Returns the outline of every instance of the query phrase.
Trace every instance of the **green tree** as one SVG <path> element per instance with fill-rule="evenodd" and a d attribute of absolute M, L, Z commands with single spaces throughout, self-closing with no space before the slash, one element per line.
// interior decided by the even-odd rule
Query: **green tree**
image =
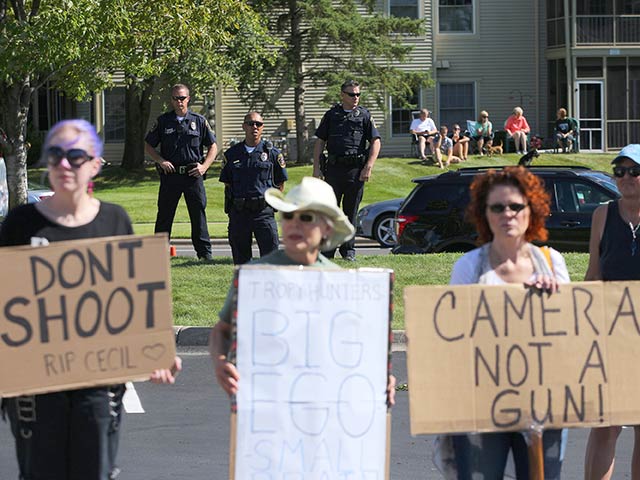
<path fill-rule="evenodd" d="M 262 44 L 268 44 L 258 16 L 241 0 L 156 0 L 150 2 L 136 0 L 0 0 L 0 92 L 0 148 L 6 161 L 11 207 L 26 203 L 26 146 L 27 122 L 33 94 L 39 87 L 56 88 L 77 99 L 85 99 L 92 92 L 114 84 L 110 73 L 117 71 L 126 72 L 128 106 L 140 100 L 140 111 L 148 117 L 148 100 L 154 80 L 164 71 L 190 75 L 187 81 L 224 85 L 232 83 L 238 72 L 248 68 Z M 138 118 L 130 121 L 127 131 L 136 138 L 140 149 L 146 121 Z"/>
<path fill-rule="evenodd" d="M 36 89 L 45 85 L 60 88 L 77 98 L 85 98 L 92 91 L 109 83 L 109 78 L 105 71 L 98 70 L 97 66 L 110 56 L 116 35 L 121 32 L 117 12 L 125 0 L 31 0 L 0 0 L 0 92 L 0 148 L 7 164 L 7 177 L 10 195 L 10 207 L 26 203 L 26 145 L 27 122 L 32 96 Z"/>
<path fill-rule="evenodd" d="M 339 87 L 346 79 L 353 78 L 367 86 L 365 94 L 384 110 L 387 94 L 401 99 L 409 97 L 416 87 L 431 85 L 429 72 L 408 70 L 402 67 L 413 47 L 402 40 L 425 34 L 425 21 L 384 15 L 376 10 L 377 0 L 253 0 L 254 9 L 270 18 L 269 30 L 284 41 L 281 47 L 273 46 L 278 53 L 277 62 L 272 65 L 265 63 L 261 66 L 262 72 L 240 86 L 252 107 L 260 108 L 265 112 L 278 111 L 277 103 L 289 89 L 293 88 L 298 162 L 308 160 L 311 154 L 309 146 L 305 112 L 305 93 L 310 86 L 326 88 L 325 100 L 329 103 L 338 98 Z"/>
<path fill-rule="evenodd" d="M 126 88 L 125 100 L 126 128 L 125 146 L 121 166 L 126 169 L 142 168 L 144 160 L 144 135 L 151 109 L 152 93 L 158 81 L 166 84 L 185 83 L 189 85 L 192 92 L 199 95 L 212 94 L 215 87 L 235 85 L 238 79 L 251 74 L 253 64 L 260 60 L 272 61 L 274 55 L 267 52 L 265 45 L 272 43 L 262 19 L 245 3 L 237 0 L 183 0 L 179 2 L 171 1 L 137 2 L 131 5 L 132 31 L 119 50 L 122 54 L 116 66 L 125 72 Z"/>

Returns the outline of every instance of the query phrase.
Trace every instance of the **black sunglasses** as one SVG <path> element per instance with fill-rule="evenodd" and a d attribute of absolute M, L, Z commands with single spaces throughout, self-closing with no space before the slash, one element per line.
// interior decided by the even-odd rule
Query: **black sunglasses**
<path fill-rule="evenodd" d="M 248 126 L 253 127 L 255 126 L 259 128 L 262 127 L 263 127 L 264 123 L 259 121 L 245 121 L 244 124 Z"/>
<path fill-rule="evenodd" d="M 305 223 L 315 223 L 318 217 L 315 213 L 311 212 L 301 212 L 303 213 L 298 212 L 297 215 L 300 222 Z M 286 220 L 292 220 L 296 216 L 296 212 L 282 212 L 282 218 Z"/>
<path fill-rule="evenodd" d="M 356 93 L 352 92 L 342 91 L 342 92 L 350 97 L 360 97 L 361 93 Z"/>
<path fill-rule="evenodd" d="M 175 101 L 183 101 L 187 99 L 189 97 L 187 96 L 172 96 L 172 99 Z"/>
<path fill-rule="evenodd" d="M 496 214 L 502 213 L 507 209 L 508 209 L 516 213 L 518 213 L 524 209 L 527 205 L 520 203 L 511 203 L 506 205 L 498 203 L 487 206 L 492 213 L 498 213 Z"/>
<path fill-rule="evenodd" d="M 89 155 L 85 150 L 77 148 L 66 150 L 66 151 L 60 147 L 54 146 L 48 148 L 46 152 L 49 165 L 54 166 L 58 166 L 65 157 L 72 168 L 77 169 L 81 167 L 86 162 L 94 159 L 95 157 Z"/>
<path fill-rule="evenodd" d="M 633 166 L 629 167 L 619 166 L 615 166 L 613 169 L 613 173 L 615 177 L 619 178 L 623 178 L 626 172 L 632 177 L 636 177 L 640 176 L 640 166 Z"/>

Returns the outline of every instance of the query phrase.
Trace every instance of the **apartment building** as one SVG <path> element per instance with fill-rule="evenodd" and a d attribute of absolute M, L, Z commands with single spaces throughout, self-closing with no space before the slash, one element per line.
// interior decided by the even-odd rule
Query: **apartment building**
<path fill-rule="evenodd" d="M 464 124 L 467 119 L 476 119 L 479 111 L 488 110 L 495 129 L 499 130 L 516 105 L 522 107 L 534 133 L 544 138 L 550 146 L 555 112 L 561 106 L 581 122 L 581 150 L 598 152 L 618 149 L 628 143 L 640 143 L 640 0 L 514 0 L 380 0 L 380 9 L 389 14 L 425 19 L 428 26 L 424 36 L 399 41 L 410 41 L 414 47 L 411 57 L 402 68 L 430 70 L 435 83 L 433 87 L 415 91 L 409 100 L 416 108 L 403 110 L 398 99 L 386 98 L 386 112 L 364 102 L 372 111 L 382 135 L 382 156 L 408 155 L 410 147 L 408 128 L 416 109 L 428 108 L 437 124 Z M 122 154 L 125 124 L 124 115 L 124 88 L 115 88 L 96 95 L 90 102 L 79 105 L 49 91 L 41 91 L 34 107 L 33 118 L 36 129 L 44 130 L 55 120 L 73 115 L 87 118 L 96 123 L 105 139 L 107 159 L 118 162 Z M 191 105 L 212 120 L 222 150 L 235 138 L 242 138 L 241 120 L 248 108 L 233 89 L 221 89 L 213 96 L 203 98 L 193 91 L 196 101 Z M 265 135 L 288 138 L 292 142 L 293 91 L 285 93 L 279 105 L 281 114 L 266 116 Z M 311 135 L 328 105 L 322 103 L 323 89 L 309 89 L 306 96 L 306 112 Z M 161 99 L 154 104 L 151 122 L 166 106 Z"/>

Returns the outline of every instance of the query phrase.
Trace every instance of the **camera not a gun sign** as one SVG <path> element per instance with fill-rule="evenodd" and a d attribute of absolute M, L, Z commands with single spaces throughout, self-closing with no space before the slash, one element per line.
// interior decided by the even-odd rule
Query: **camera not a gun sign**
<path fill-rule="evenodd" d="M 495 286 L 473 285 L 468 286 L 408 287 L 405 291 L 405 311 L 408 342 L 408 363 L 411 427 L 412 434 L 459 432 L 520 430 L 535 425 L 554 428 L 635 424 L 640 423 L 640 371 L 637 367 L 640 357 L 640 282 L 582 282 L 562 285 L 559 292 L 551 295 L 541 294 L 516 285 Z"/>
<path fill-rule="evenodd" d="M 5 367 L 0 372 L 0 395 L 9 396 L 112 383 L 147 377 L 156 368 L 170 368 L 176 354 L 172 324 L 170 283 L 166 236 L 125 236 L 55 243 L 41 248 L 21 247 L 0 249 L 3 281 L 0 290 L 0 361 Z"/>

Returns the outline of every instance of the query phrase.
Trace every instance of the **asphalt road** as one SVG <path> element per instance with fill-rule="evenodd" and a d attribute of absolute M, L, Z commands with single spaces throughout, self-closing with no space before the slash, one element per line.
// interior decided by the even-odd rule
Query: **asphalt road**
<path fill-rule="evenodd" d="M 119 480 L 221 480 L 227 478 L 229 443 L 229 403 L 225 394 L 215 385 L 210 361 L 204 348 L 180 348 L 185 367 L 175 386 L 158 386 L 147 383 L 136 383 L 135 387 L 146 413 L 128 413 L 124 420 L 119 459 L 123 472 Z M 441 479 L 431 461 L 433 440 L 432 436 L 410 437 L 409 429 L 408 392 L 400 391 L 397 395 L 397 404 L 393 411 L 393 420 L 391 440 L 391 480 Z M 563 470 L 563 479 L 577 480 L 583 477 L 583 454 L 588 430 L 570 430 L 569 443 Z M 17 479 L 17 472 L 12 441 L 8 426 L 4 425 L 0 427 L 0 480 Z M 632 429 L 625 429 L 618 443 L 615 479 L 629 478 L 629 462 L 633 441 Z M 404 352 L 394 352 L 393 357 L 393 370 L 400 384 L 407 380 Z"/>

